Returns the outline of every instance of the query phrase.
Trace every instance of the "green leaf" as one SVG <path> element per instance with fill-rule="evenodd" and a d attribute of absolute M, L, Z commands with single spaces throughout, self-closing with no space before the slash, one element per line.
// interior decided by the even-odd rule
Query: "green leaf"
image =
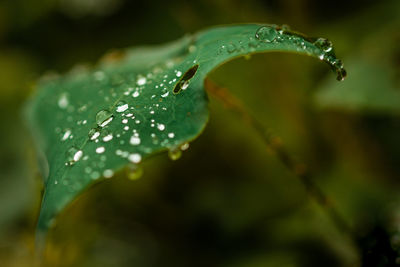
<path fill-rule="evenodd" d="M 45 190 L 37 230 L 45 232 L 51 225 L 55 216 L 78 195 L 91 184 L 103 177 L 111 177 L 113 173 L 127 167 L 134 170 L 145 159 L 161 151 L 170 150 L 173 158 L 179 155 L 181 146 L 196 138 L 204 128 L 208 119 L 208 103 L 203 84 L 205 78 L 209 72 L 229 60 L 254 53 L 280 51 L 292 52 L 316 57 L 328 63 L 338 75 L 339 81 L 344 78 L 345 72 L 340 61 L 336 59 L 330 42 L 325 39 L 309 38 L 283 27 L 272 25 L 247 24 L 212 28 L 165 45 L 128 49 L 123 57 L 116 62 L 103 62 L 94 70 L 77 69 L 62 77 L 40 82 L 37 93 L 26 108 L 27 118 L 41 154 L 45 158 L 43 166 L 45 181 Z"/>

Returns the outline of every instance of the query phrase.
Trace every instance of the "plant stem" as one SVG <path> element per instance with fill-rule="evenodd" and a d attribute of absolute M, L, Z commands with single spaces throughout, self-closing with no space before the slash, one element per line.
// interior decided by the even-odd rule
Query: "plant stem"
<path fill-rule="evenodd" d="M 318 186 L 314 183 L 312 173 L 307 169 L 306 165 L 298 162 L 293 158 L 283 144 L 280 138 L 272 134 L 270 130 L 266 129 L 257 119 L 248 112 L 241 101 L 230 93 L 228 89 L 220 86 L 207 78 L 205 81 L 205 85 L 206 91 L 220 101 L 229 109 L 241 116 L 246 123 L 256 130 L 266 145 L 278 158 L 287 169 L 298 177 L 305 188 L 309 196 L 317 202 L 327 213 L 331 218 L 336 227 L 343 232 L 353 237 L 353 232 L 351 228 L 337 211 L 330 200 Z"/>

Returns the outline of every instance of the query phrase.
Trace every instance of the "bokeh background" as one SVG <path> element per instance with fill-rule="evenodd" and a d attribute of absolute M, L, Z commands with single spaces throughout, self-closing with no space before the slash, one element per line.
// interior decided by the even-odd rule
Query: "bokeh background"
<path fill-rule="evenodd" d="M 326 214 L 325 210 L 313 201 L 298 178 L 291 174 L 267 148 L 255 131 L 214 99 L 210 99 L 211 118 L 206 130 L 177 161 L 171 161 L 166 154 L 158 155 L 145 163 L 143 176 L 132 182 L 124 172 L 91 188 L 60 215 L 57 225 L 50 233 L 44 266 L 251 266 L 393 266 L 399 262 L 400 228 L 400 1 L 344 0 L 329 1 L 309 0 L 246 0 L 149 1 L 107 0 L 2 0 L 0 4 L 0 174 L 0 266 L 34 266 L 34 231 L 43 189 L 32 140 L 21 116 L 21 109 L 26 99 L 35 89 L 35 81 L 47 72 L 64 73 L 78 64 L 93 66 L 103 54 L 114 49 L 172 41 L 185 34 L 219 24 L 255 22 L 285 24 L 310 36 L 326 37 L 333 41 L 338 57 L 343 60 L 349 75 L 345 82 L 337 82 L 329 67 L 312 58 L 292 54 L 270 53 L 232 61 L 211 74 L 210 79 L 230 89 L 265 126 L 280 136 L 292 155 L 312 169 L 316 183 L 324 190 L 341 215 L 354 230 L 354 236 L 341 232 Z"/>

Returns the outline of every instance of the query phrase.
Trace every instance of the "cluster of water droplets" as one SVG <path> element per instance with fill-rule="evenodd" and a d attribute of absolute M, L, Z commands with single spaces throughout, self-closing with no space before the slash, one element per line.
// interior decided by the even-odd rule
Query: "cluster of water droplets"
<path fill-rule="evenodd" d="M 276 25 L 266 25 L 258 28 L 253 36 L 251 36 L 246 40 L 232 41 L 221 46 L 217 54 L 221 55 L 222 53 L 235 54 L 244 54 L 247 59 L 249 54 L 250 53 L 266 46 L 284 43 L 289 46 L 293 45 L 295 50 L 299 52 L 304 52 L 309 55 L 313 56 L 317 55 L 321 61 L 322 60 L 330 65 L 337 75 L 337 80 L 341 81 L 346 77 L 346 72 L 341 61 L 336 58 L 332 44 L 328 39 L 322 38 L 310 38 L 290 30 L 289 26 L 285 25 L 280 26 Z"/>
<path fill-rule="evenodd" d="M 88 162 L 84 168 L 85 174 L 92 179 L 97 179 L 101 177 L 109 178 L 115 175 L 111 167 L 107 168 L 107 157 L 115 156 L 126 159 L 129 164 L 128 178 L 137 179 L 143 172 L 140 164 L 144 156 L 154 151 L 152 146 L 168 148 L 170 159 L 175 160 L 181 156 L 183 150 L 189 148 L 187 143 L 181 145 L 177 144 L 177 133 L 169 131 L 166 123 L 159 121 L 163 118 L 160 113 L 168 114 L 171 103 L 167 101 L 164 105 L 163 100 L 188 89 L 191 80 L 195 75 L 200 65 L 196 64 L 186 70 L 175 69 L 171 71 L 165 72 L 165 68 L 173 68 L 174 64 L 168 61 L 164 68 L 156 67 L 146 75 L 137 75 L 133 86 L 127 87 L 120 92 L 113 88 L 107 93 L 103 90 L 99 90 L 99 95 L 104 98 L 105 102 L 110 104 L 111 108 L 97 111 L 94 118 L 95 126 L 89 129 L 86 142 L 96 143 L 92 160 Z M 66 166 L 72 166 L 81 160 L 88 160 L 90 153 L 83 155 L 88 148 L 84 149 L 85 143 L 80 146 L 75 145 L 75 141 L 71 141 L 71 145 L 66 152 Z M 73 138 L 74 127 L 63 129 L 57 128 L 56 132 L 61 137 L 61 141 L 65 142 Z M 66 110 L 71 107 L 68 93 L 61 93 L 57 105 L 62 110 Z M 110 78 L 102 71 L 95 71 L 92 78 L 97 82 L 104 82 Z M 69 110 L 85 114 L 92 102 Z M 88 119 L 81 119 L 75 122 L 77 126 L 87 125 Z M 65 178 L 63 184 L 71 186 L 73 182 Z M 113 103 L 111 99 L 120 99 Z M 148 93 L 151 87 L 153 94 Z M 120 138 L 128 134 L 128 138 Z M 107 145 L 113 141 L 112 147 Z M 147 137 L 141 132 L 146 132 Z M 150 137 L 151 145 L 148 143 Z M 71 118 L 68 122 L 73 122 Z M 194 51 L 195 47 L 190 49 Z"/>

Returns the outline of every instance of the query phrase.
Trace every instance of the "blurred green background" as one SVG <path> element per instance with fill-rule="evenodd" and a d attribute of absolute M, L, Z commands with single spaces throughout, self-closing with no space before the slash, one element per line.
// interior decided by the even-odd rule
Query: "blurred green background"
<path fill-rule="evenodd" d="M 355 232 L 354 237 L 340 232 L 326 214 L 308 195 L 300 181 L 288 171 L 266 147 L 255 131 L 215 100 L 210 99 L 211 119 L 205 131 L 177 161 L 170 161 L 165 153 L 145 162 L 143 176 L 132 182 L 124 172 L 90 189 L 62 213 L 55 228 L 50 233 L 44 266 L 365 266 L 392 266 L 399 262 L 400 234 L 400 55 L 400 1 L 345 0 L 329 1 L 307 0 L 289 1 L 233 0 L 163 1 L 96 0 L 2 0 L 0 4 L 0 201 L 0 266 L 34 266 L 34 229 L 39 210 L 42 186 L 34 149 L 34 143 L 21 118 L 21 106 L 35 89 L 35 81 L 44 74 L 53 72 L 64 73 L 78 64 L 93 66 L 102 55 L 114 49 L 167 42 L 212 25 L 248 22 L 287 24 L 294 29 L 311 36 L 326 37 L 333 41 L 338 57 L 343 60 L 349 76 L 344 82 L 338 83 L 328 67 L 314 59 L 292 54 L 271 53 L 253 56 L 249 59 L 238 59 L 225 65 L 210 75 L 212 80 L 230 89 L 264 125 L 280 136 L 291 153 L 313 171 L 315 181 L 324 191 Z"/>

